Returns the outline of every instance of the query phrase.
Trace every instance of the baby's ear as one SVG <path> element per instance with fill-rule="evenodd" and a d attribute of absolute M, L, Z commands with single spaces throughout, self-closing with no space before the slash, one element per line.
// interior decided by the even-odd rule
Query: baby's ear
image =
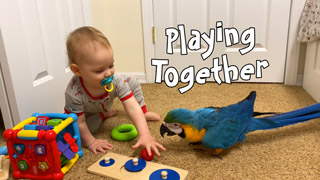
<path fill-rule="evenodd" d="M 81 75 L 78 65 L 73 63 L 73 64 L 70 65 L 70 68 L 71 70 L 75 75 L 80 77 Z"/>

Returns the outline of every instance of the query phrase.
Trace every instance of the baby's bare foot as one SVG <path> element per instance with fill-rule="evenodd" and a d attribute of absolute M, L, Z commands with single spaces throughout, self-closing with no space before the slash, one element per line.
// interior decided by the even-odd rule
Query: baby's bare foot
<path fill-rule="evenodd" d="M 148 112 L 145 113 L 145 117 L 147 121 L 160 121 L 160 115 L 157 114 L 153 112 L 148 111 Z"/>
<path fill-rule="evenodd" d="M 103 113 L 105 118 L 105 119 L 110 118 L 116 115 L 118 115 L 116 114 L 120 111 L 116 109 L 114 110 L 110 110 L 107 112 Z"/>

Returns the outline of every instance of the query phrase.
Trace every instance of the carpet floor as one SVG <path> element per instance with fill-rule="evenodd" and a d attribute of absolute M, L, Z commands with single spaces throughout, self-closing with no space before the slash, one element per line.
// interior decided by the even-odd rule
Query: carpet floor
<path fill-rule="evenodd" d="M 161 153 L 161 157 L 154 157 L 153 162 L 184 169 L 190 172 L 186 178 L 191 180 L 198 179 L 202 180 L 207 179 L 298 179 L 319 179 L 320 175 L 320 119 L 315 119 L 307 122 L 271 130 L 263 131 L 257 131 L 247 134 L 247 138 L 244 143 L 237 143 L 232 147 L 222 152 L 221 159 L 213 157 L 210 152 L 205 150 L 200 145 L 190 145 L 187 141 L 176 136 L 162 138 L 159 132 L 159 128 L 162 122 L 147 122 L 151 133 L 159 143 L 166 147 L 166 151 Z M 302 87 L 277 84 L 233 83 L 232 85 L 209 83 L 202 85 L 195 85 L 191 90 L 181 95 L 178 90 L 181 85 L 173 88 L 169 88 L 163 84 L 142 84 L 142 88 L 149 112 L 150 111 L 156 112 L 161 115 L 162 121 L 168 111 L 178 108 L 187 108 L 191 110 L 210 106 L 219 107 L 225 106 L 239 102 L 244 98 L 252 91 L 257 91 L 257 96 L 255 106 L 255 111 L 264 112 L 285 112 L 301 108 L 310 105 L 317 103 Z M 134 157 L 138 156 L 142 148 L 135 150 L 130 147 L 135 144 L 136 139 L 128 142 L 123 142 L 115 141 L 110 138 L 110 132 L 115 126 L 126 123 L 132 123 L 126 114 L 119 100 L 116 100 L 112 108 L 121 110 L 117 116 L 107 119 L 95 135 L 98 138 L 106 139 L 114 145 L 113 153 Z M 83 148 L 84 156 L 76 162 L 69 172 L 65 174 L 64 179 L 107 179 L 87 172 L 87 168 L 104 155 L 102 154 L 95 155 L 85 148 Z M 2 136 L 0 139 L 0 146 L 5 144 Z"/>

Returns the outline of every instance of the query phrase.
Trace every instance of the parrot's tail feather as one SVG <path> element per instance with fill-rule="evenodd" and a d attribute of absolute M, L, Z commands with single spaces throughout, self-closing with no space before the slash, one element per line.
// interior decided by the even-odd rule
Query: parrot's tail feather
<path fill-rule="evenodd" d="M 265 118 L 270 119 L 274 120 L 290 118 L 299 116 L 304 115 L 315 112 L 320 112 L 320 103 L 319 103 L 306 107 L 296 110 L 285 113 L 280 114 L 272 116 L 267 117 Z"/>
<path fill-rule="evenodd" d="M 253 112 L 253 117 L 258 116 L 270 114 L 279 114 L 275 112 Z"/>
<path fill-rule="evenodd" d="M 281 121 L 277 121 L 280 123 L 277 123 L 279 126 L 280 127 L 284 126 L 298 123 L 307 121 L 312 119 L 319 118 L 320 116 L 320 112 L 316 113 L 310 114 L 304 116 L 294 117 L 296 118 L 286 119 Z"/>
<path fill-rule="evenodd" d="M 249 124 L 247 130 L 246 128 L 246 132 L 249 132 L 257 130 L 264 130 L 277 128 L 298 123 L 304 122 L 312 119 L 319 118 L 320 118 L 320 103 L 310 106 L 297 110 L 277 115 L 265 117 L 263 118 L 252 118 L 251 122 Z"/>

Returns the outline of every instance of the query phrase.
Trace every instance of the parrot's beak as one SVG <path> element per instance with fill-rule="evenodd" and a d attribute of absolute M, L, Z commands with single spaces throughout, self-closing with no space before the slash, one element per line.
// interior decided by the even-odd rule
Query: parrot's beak
<path fill-rule="evenodd" d="M 164 135 L 166 132 L 168 136 L 172 136 L 177 134 L 176 133 L 171 131 L 165 124 L 165 122 L 161 125 L 160 129 L 160 133 L 163 138 L 164 136 Z"/>

